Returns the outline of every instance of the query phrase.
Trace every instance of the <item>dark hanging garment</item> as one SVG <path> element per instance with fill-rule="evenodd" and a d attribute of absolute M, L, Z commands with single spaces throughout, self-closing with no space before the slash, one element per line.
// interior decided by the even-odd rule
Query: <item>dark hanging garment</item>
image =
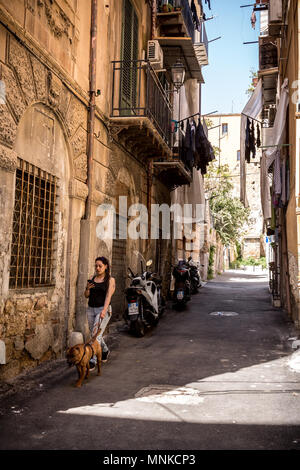
<path fill-rule="evenodd" d="M 211 10 L 210 0 L 205 0 L 205 4 L 208 4 L 209 10 Z"/>
<path fill-rule="evenodd" d="M 254 121 L 252 121 L 252 123 L 250 131 L 250 151 L 252 154 L 252 158 L 255 158 L 256 154 L 255 139 L 255 132 Z"/>
<path fill-rule="evenodd" d="M 250 163 L 250 131 L 251 133 L 250 125 L 250 121 L 248 117 L 247 118 L 246 129 L 245 146 L 245 159 L 247 163 Z"/>
<path fill-rule="evenodd" d="M 184 137 L 182 132 L 180 132 L 179 137 L 179 157 L 184 163 L 185 159 L 185 154 L 184 141 Z"/>
<path fill-rule="evenodd" d="M 257 135 L 256 144 L 258 148 L 261 146 L 260 133 L 260 128 L 258 123 L 257 125 Z"/>
<path fill-rule="evenodd" d="M 189 122 L 190 121 L 187 121 L 185 139 L 184 138 L 185 155 L 185 159 L 187 166 L 191 169 L 193 165 L 193 159 L 194 161 L 193 154 L 193 138 L 191 126 Z"/>
<path fill-rule="evenodd" d="M 253 10 L 251 17 L 251 24 L 253 29 L 255 29 L 256 21 L 256 17 L 255 10 Z"/>
<path fill-rule="evenodd" d="M 210 160 L 208 161 L 212 161 L 215 160 L 215 154 L 212 146 L 209 142 L 209 148 Z"/>
<path fill-rule="evenodd" d="M 195 27 L 199 32 L 200 30 L 200 24 L 197 13 L 196 7 L 194 1 L 195 0 L 192 0 L 191 3 L 191 8 L 192 16 Z"/>
<path fill-rule="evenodd" d="M 192 144 L 193 153 L 197 152 L 196 151 L 195 140 L 196 128 L 196 124 L 194 120 L 192 122 L 191 128 Z"/>
<path fill-rule="evenodd" d="M 198 124 L 196 130 L 195 138 L 195 142 L 196 152 L 197 150 L 200 154 L 202 150 L 203 152 L 203 145 L 206 139 L 206 137 L 204 131 L 203 126 L 200 120 L 199 119 Z"/>
<path fill-rule="evenodd" d="M 206 138 L 202 123 L 201 123 L 200 119 L 199 119 L 195 135 L 195 144 L 196 150 L 195 165 L 197 169 L 197 170 L 201 170 L 201 173 L 204 174 L 206 173 L 206 168 L 208 161 L 207 157 L 208 155 L 206 146 L 207 142 L 207 138 Z"/>

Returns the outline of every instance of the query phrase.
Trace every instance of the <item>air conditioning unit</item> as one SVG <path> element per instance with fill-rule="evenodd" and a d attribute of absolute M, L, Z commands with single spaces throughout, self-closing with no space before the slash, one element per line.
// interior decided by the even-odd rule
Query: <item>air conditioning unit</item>
<path fill-rule="evenodd" d="M 148 47 L 147 56 L 148 60 L 153 68 L 153 69 L 158 70 L 162 70 L 163 68 L 163 52 L 159 43 L 157 40 L 149 40 L 148 43 Z"/>

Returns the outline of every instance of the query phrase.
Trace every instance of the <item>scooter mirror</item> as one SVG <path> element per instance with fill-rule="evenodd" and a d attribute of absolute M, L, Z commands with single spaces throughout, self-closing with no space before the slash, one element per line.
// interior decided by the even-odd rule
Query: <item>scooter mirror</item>
<path fill-rule="evenodd" d="M 128 267 L 128 271 L 129 271 L 131 276 L 134 277 L 135 277 L 133 272 L 130 267 Z"/>

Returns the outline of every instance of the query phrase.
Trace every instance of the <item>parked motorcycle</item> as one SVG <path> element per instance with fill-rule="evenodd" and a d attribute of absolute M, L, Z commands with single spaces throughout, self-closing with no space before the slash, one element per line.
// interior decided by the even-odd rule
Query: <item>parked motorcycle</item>
<path fill-rule="evenodd" d="M 193 261 L 192 257 L 188 257 L 188 264 L 187 262 L 190 271 L 191 289 L 191 294 L 195 294 L 198 292 L 198 288 L 201 287 L 201 277 L 199 268 L 195 262 Z"/>
<path fill-rule="evenodd" d="M 142 260 L 141 262 L 141 274 L 134 274 L 130 268 L 128 268 L 131 284 L 125 291 L 127 302 L 127 307 L 124 313 L 124 318 L 130 329 L 132 331 L 140 337 L 144 336 L 147 328 L 157 325 L 162 314 L 163 314 L 165 307 L 165 303 L 161 291 L 161 280 L 156 274 L 151 272 L 148 270 L 144 271 Z M 146 264 L 146 268 L 150 268 L 153 260 L 149 260 Z"/>
<path fill-rule="evenodd" d="M 183 308 L 190 299 L 190 270 L 185 260 L 180 260 L 173 270 L 172 274 L 175 280 L 173 299 L 174 304 L 173 305 L 174 308 L 179 307 Z"/>

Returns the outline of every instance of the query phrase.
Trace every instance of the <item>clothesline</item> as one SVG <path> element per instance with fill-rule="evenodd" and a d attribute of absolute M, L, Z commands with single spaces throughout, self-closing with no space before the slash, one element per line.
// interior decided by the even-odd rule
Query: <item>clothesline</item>
<path fill-rule="evenodd" d="M 199 112 L 197 113 L 196 113 L 192 115 L 178 121 L 177 122 L 178 124 L 184 121 L 192 118 L 193 117 L 197 116 L 201 116 Z"/>
<path fill-rule="evenodd" d="M 251 119 L 261 124 L 262 126 L 262 121 L 256 119 L 251 116 L 244 113 L 240 113 L 243 115 L 249 118 L 250 119 Z"/>
<path fill-rule="evenodd" d="M 215 111 L 213 112 L 201 115 L 199 112 L 187 117 L 182 119 L 178 121 L 176 121 L 178 124 L 186 120 L 191 119 L 191 118 L 196 116 L 203 117 L 210 116 L 208 115 L 214 114 L 219 111 Z"/>

